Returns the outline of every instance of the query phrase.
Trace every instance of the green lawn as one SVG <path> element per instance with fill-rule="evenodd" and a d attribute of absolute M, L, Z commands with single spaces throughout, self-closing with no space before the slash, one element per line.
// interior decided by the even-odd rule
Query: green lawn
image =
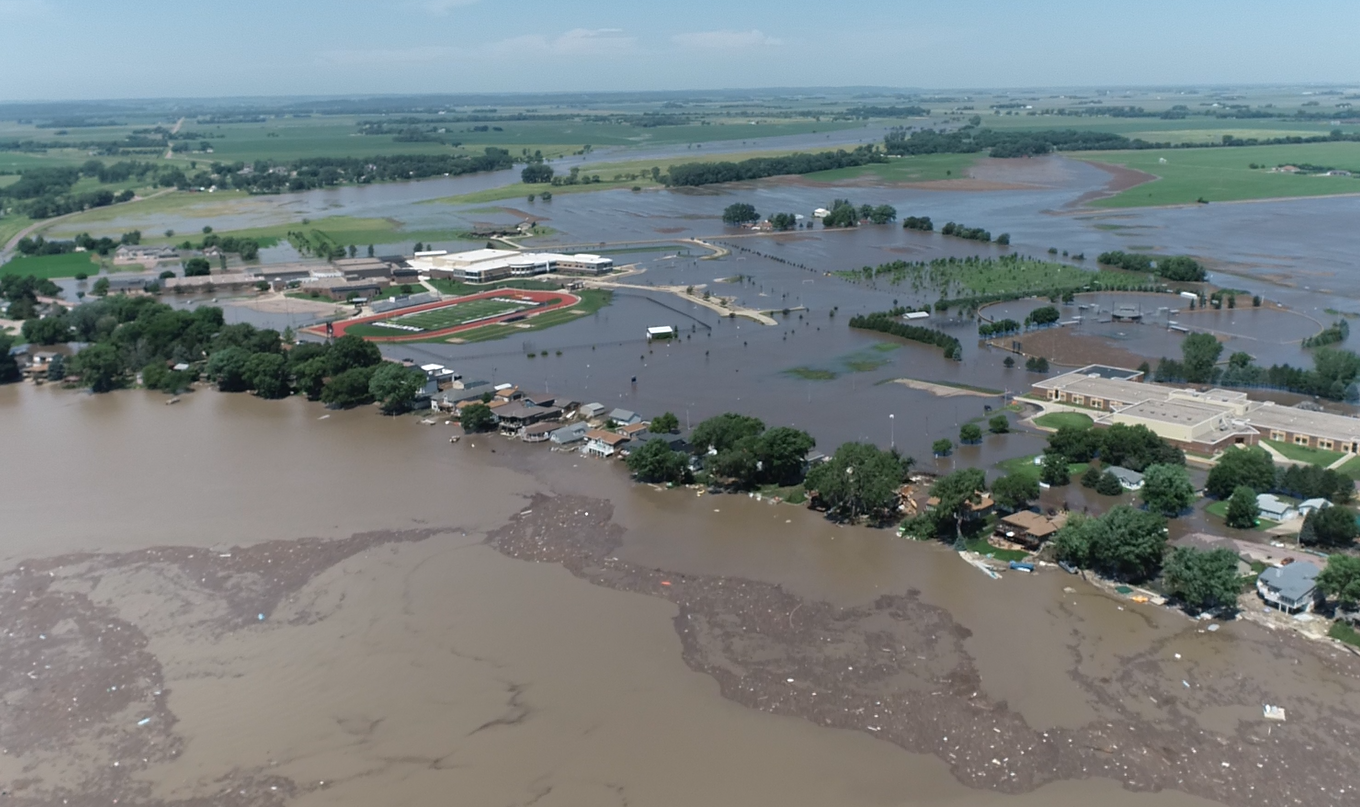
<path fill-rule="evenodd" d="M 1068 155 L 1078 159 L 1121 165 L 1157 176 L 1158 180 L 1131 188 L 1113 197 L 1093 202 L 1093 206 L 1113 208 L 1195 203 L 1200 198 L 1213 202 L 1268 198 L 1314 196 L 1360 192 L 1360 179 L 1353 177 L 1327 177 L 1271 173 L 1268 169 L 1279 165 L 1309 163 L 1360 172 L 1360 142 L 1337 142 L 1273 146 L 1074 153 Z M 1266 167 L 1252 170 L 1251 163 Z"/>
<path fill-rule="evenodd" d="M 1088 429 L 1094 427 L 1094 422 L 1091 417 L 1083 413 L 1067 412 L 1052 412 L 1034 418 L 1033 422 L 1043 428 L 1057 430 L 1064 427 L 1072 427 L 1080 429 Z"/>
<path fill-rule="evenodd" d="M 525 279 L 508 280 L 485 284 L 469 284 L 454 280 L 440 279 L 432 279 L 428 282 L 442 293 L 457 296 L 463 296 L 495 289 L 509 288 L 527 290 L 538 290 L 553 291 L 561 288 L 561 283 L 554 281 L 540 281 Z"/>
<path fill-rule="evenodd" d="M 572 293 L 582 297 L 582 302 L 575 306 L 546 312 L 533 316 L 511 325 L 497 323 L 466 331 L 451 337 L 466 343 L 473 343 L 496 340 L 509 336 L 548 328 L 578 319 L 596 312 L 608 304 L 612 298 L 612 292 L 606 290 L 586 289 Z"/>
<path fill-rule="evenodd" d="M 1356 457 L 1341 465 L 1338 471 L 1352 479 L 1360 479 L 1360 457 Z"/>
<path fill-rule="evenodd" d="M 1029 556 L 1029 552 L 1017 550 L 1007 550 L 994 547 L 988 543 L 986 535 L 980 535 L 970 539 L 966 539 L 964 543 L 967 550 L 986 556 L 990 554 L 997 560 L 1008 562 L 1013 561 L 1019 561 Z"/>
<path fill-rule="evenodd" d="M 1348 624 L 1342 621 L 1335 621 L 1330 629 L 1328 635 L 1332 638 L 1354 646 L 1360 646 L 1360 632 L 1358 632 Z"/>
<path fill-rule="evenodd" d="M 999 462 L 995 466 L 1007 475 L 1015 475 L 1030 476 L 1038 480 L 1041 472 L 1041 466 L 1035 465 L 1033 461 L 1037 455 L 1028 455 L 1028 456 L 1013 458 Z M 1086 471 L 1089 466 L 1089 463 L 1071 463 L 1068 468 L 1070 477 L 1078 477 Z"/>
<path fill-rule="evenodd" d="M 0 274 L 32 275 L 49 279 L 73 277 L 80 272 L 95 276 L 100 270 L 100 265 L 91 259 L 97 257 L 94 253 L 69 253 L 58 255 L 17 257 L 0 266 Z"/>
<path fill-rule="evenodd" d="M 968 171 L 980 156 L 975 154 L 936 154 L 891 158 L 890 162 L 816 172 L 805 175 L 807 179 L 818 182 L 835 183 L 859 180 L 869 180 L 887 183 L 909 183 L 964 178 L 968 176 Z"/>
<path fill-rule="evenodd" d="M 1205 512 L 1218 518 L 1226 521 L 1228 503 L 1225 499 L 1212 502 L 1205 507 Z M 1258 518 L 1256 524 L 1256 529 L 1265 530 L 1278 526 L 1278 523 L 1267 519 Z M 1297 500 L 1290 499 L 1287 497 L 1280 497 L 1281 499 L 1298 504 Z"/>
<path fill-rule="evenodd" d="M 1262 440 L 1261 442 L 1266 444 L 1286 457 L 1296 461 L 1320 465 L 1325 467 L 1347 455 L 1340 452 L 1311 448 L 1273 440 Z"/>
<path fill-rule="evenodd" d="M 2 247 L 21 231 L 33 223 L 33 219 L 17 214 L 12 214 L 0 217 L 0 247 Z M 10 177 L 0 177 L 6 179 Z"/>

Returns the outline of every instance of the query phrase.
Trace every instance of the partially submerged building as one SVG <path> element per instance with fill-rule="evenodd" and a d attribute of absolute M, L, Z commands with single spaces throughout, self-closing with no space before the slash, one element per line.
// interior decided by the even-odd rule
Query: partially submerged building
<path fill-rule="evenodd" d="M 1212 455 L 1232 445 L 1255 445 L 1262 439 L 1345 453 L 1360 454 L 1360 419 L 1250 399 L 1245 392 L 1223 389 L 1201 390 L 1143 383 L 1140 370 L 1093 365 L 1033 383 L 1032 393 L 1052 402 L 1096 410 L 1093 415 L 1098 425 L 1143 425 L 1183 450 Z"/>
<path fill-rule="evenodd" d="M 571 254 L 535 252 L 487 248 L 456 253 L 437 251 L 416 253 L 409 263 L 415 269 L 436 278 L 456 280 L 469 283 L 487 283 L 514 277 L 528 277 L 552 273 L 574 275 L 600 275 L 612 270 L 613 259 L 591 254 Z"/>

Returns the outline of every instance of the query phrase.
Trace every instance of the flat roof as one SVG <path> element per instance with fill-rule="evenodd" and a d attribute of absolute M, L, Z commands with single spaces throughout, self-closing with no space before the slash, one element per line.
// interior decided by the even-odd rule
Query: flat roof
<path fill-rule="evenodd" d="M 1360 419 L 1337 414 L 1313 411 L 1277 405 L 1271 402 L 1265 402 L 1247 412 L 1242 419 L 1255 427 L 1319 436 L 1353 442 L 1360 441 Z"/>
<path fill-rule="evenodd" d="M 1081 375 L 1080 373 L 1071 373 L 1033 383 L 1033 387 L 1047 390 L 1052 389 L 1086 396 L 1135 402 L 1148 399 L 1163 400 L 1169 399 L 1172 389 L 1123 379 Z"/>

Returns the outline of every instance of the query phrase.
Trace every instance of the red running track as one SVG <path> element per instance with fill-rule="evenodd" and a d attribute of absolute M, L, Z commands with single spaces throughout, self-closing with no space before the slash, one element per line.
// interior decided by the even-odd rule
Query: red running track
<path fill-rule="evenodd" d="M 519 311 L 435 331 L 410 332 L 378 337 L 370 336 L 363 337 L 366 341 L 385 342 L 417 341 L 453 335 L 465 331 L 503 322 L 510 318 L 530 316 L 575 305 L 580 302 L 579 296 L 563 291 L 546 291 L 515 289 L 499 289 L 365 317 L 355 318 L 334 323 L 334 337 L 338 338 L 345 335 L 347 329 L 351 326 L 393 319 L 410 314 L 444 308 L 471 301 L 501 297 L 531 300 L 541 306 L 528 312 Z M 322 336 L 326 335 L 325 325 L 319 325 L 303 329 L 307 332 Z M 555 304 L 546 304 L 553 299 L 560 300 Z"/>

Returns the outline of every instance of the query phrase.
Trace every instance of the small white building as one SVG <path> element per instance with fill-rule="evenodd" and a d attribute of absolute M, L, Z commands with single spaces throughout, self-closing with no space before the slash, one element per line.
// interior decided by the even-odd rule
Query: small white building
<path fill-rule="evenodd" d="M 676 332 L 673 326 L 652 326 L 647 328 L 646 337 L 648 342 L 659 339 L 671 339 L 676 336 Z"/>

